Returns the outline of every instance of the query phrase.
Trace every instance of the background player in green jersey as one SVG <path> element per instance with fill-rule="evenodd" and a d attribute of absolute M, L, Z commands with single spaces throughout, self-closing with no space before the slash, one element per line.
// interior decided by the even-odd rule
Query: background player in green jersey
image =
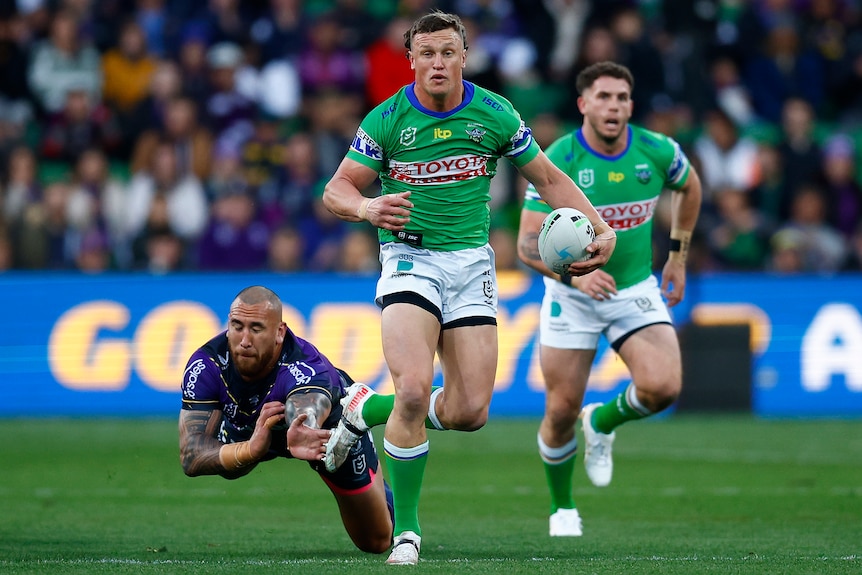
<path fill-rule="evenodd" d="M 396 536 L 388 564 L 415 564 L 418 560 L 421 531 L 418 518 L 418 503 L 429 447 L 424 420 L 437 429 L 477 430 L 485 424 L 495 379 L 498 349 L 496 320 L 497 294 L 494 254 L 488 244 L 490 185 L 499 158 L 504 157 L 512 162 L 550 206 L 573 206 L 586 214 L 596 227 L 597 237 L 591 248 L 593 259 L 570 266 L 572 275 L 582 275 L 605 265 L 615 246 L 615 235 L 573 181 L 548 160 L 511 104 L 500 96 L 462 79 L 467 53 L 466 31 L 459 17 L 435 11 L 418 19 L 404 37 L 409 62 L 416 79 L 366 115 L 346 156 L 324 191 L 325 206 L 346 221 L 369 221 L 379 229 L 381 273 L 375 301 L 382 309 L 382 339 L 384 355 L 395 386 L 395 397 L 376 395 L 365 385 L 353 385 L 343 403 L 345 412 L 327 447 L 327 466 L 337 466 L 356 435 L 374 425 L 385 423 L 384 450 L 395 503 Z M 435 353 L 439 356 L 445 386 L 431 394 Z M 379 176 L 383 194 L 372 199 L 361 195 Z"/>
<path fill-rule="evenodd" d="M 548 157 L 579 184 L 597 209 L 619 235 L 613 259 L 604 268 L 579 277 L 557 276 L 544 266 L 538 254 L 537 239 L 542 220 L 551 209 L 533 189 L 528 187 L 522 211 L 517 250 L 523 261 L 546 276 L 540 322 L 541 366 L 547 388 L 545 413 L 538 432 L 538 443 L 551 495 L 550 536 L 581 536 L 582 524 L 572 496 L 572 476 L 577 447 L 575 427 L 579 412 L 585 440 L 584 461 L 589 478 L 597 487 L 609 484 L 612 473 L 611 449 L 616 427 L 628 421 L 644 418 L 671 406 L 681 391 L 681 361 L 679 345 L 668 309 L 683 300 L 686 280 L 685 264 L 692 232 L 700 210 L 701 188 L 699 178 L 677 143 L 666 136 L 627 124 L 632 112 L 633 77 L 627 68 L 608 61 L 585 68 L 577 77 L 578 107 L 584 118 L 582 128 L 557 140 L 548 149 Z M 632 384 L 611 402 L 581 406 L 600 335 L 604 335 L 631 371 Z M 664 188 L 672 189 L 671 251 L 662 272 L 661 287 L 652 272 L 652 219 L 658 199 Z"/>

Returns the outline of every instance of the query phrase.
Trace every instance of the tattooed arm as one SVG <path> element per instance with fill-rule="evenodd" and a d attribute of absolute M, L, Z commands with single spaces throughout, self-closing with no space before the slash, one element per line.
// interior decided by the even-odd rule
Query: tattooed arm
<path fill-rule="evenodd" d="M 219 475 L 228 479 L 235 479 L 248 474 L 268 451 L 271 440 L 271 428 L 284 418 L 284 404 L 277 402 L 270 402 L 263 406 L 252 436 L 249 440 L 225 445 L 218 441 L 217 434 L 222 415 L 221 410 L 181 410 L 179 421 L 180 449 L 180 459 L 185 474 L 192 477 L 202 475 Z"/>

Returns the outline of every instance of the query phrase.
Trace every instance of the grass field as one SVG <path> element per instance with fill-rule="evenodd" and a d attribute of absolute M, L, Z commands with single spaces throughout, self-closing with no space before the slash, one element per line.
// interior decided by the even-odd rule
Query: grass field
<path fill-rule="evenodd" d="M 277 461 L 261 466 L 248 477 L 231 483 L 218 477 L 185 478 L 178 463 L 176 422 L 168 419 L 124 420 L 0 419 L 0 466 L 0 573 L 122 574 L 126 573 L 213 574 L 287 573 L 352 575 L 406 570 L 412 573 L 599 574 L 862 574 L 862 420 L 762 421 L 750 417 L 674 416 L 662 420 L 634 423 L 617 430 L 614 483 L 603 490 L 590 486 L 578 461 L 575 493 L 586 531 L 581 538 L 550 538 L 547 534 L 548 497 L 535 446 L 536 420 L 496 420 L 477 433 L 434 433 L 420 514 L 423 526 L 423 553 L 418 567 L 385 567 L 384 557 L 356 552 L 343 530 L 330 494 L 304 463 Z"/>

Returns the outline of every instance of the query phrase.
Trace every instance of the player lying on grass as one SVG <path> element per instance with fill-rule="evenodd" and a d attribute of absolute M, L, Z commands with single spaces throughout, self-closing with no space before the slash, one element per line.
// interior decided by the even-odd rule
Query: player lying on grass
<path fill-rule="evenodd" d="M 241 291 L 231 303 L 227 331 L 220 333 L 193 353 L 185 369 L 182 385 L 182 408 L 179 419 L 180 461 L 187 476 L 214 475 L 234 479 L 247 475 L 259 463 L 280 457 L 306 460 L 330 489 L 336 499 L 344 526 L 357 548 L 370 553 L 382 553 L 388 550 L 392 542 L 394 520 L 389 489 L 384 480 L 372 438 L 368 433 L 362 434 L 355 447 L 346 457 L 348 461 L 334 472 L 327 471 L 322 461 L 331 432 L 341 417 L 342 408 L 339 401 L 352 381 L 346 373 L 335 367 L 314 345 L 294 335 L 282 320 L 282 303 L 275 293 L 263 286 L 252 286 Z"/>

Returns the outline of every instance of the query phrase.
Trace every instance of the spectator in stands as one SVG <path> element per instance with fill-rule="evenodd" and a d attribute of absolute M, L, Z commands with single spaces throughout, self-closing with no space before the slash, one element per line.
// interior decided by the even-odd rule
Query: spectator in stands
<path fill-rule="evenodd" d="M 698 137 L 694 145 L 695 156 L 700 166 L 700 173 L 703 186 L 704 211 L 708 213 L 715 201 L 714 197 L 720 189 L 730 188 L 744 190 L 752 190 L 759 183 L 758 150 L 757 144 L 750 137 L 742 136 L 730 117 L 721 109 L 715 108 L 706 113 L 704 133 Z"/>
<path fill-rule="evenodd" d="M 404 31 L 409 29 L 412 23 L 409 19 L 398 17 L 389 21 L 386 25 L 383 32 L 377 40 L 371 44 L 365 52 L 367 75 L 365 85 L 366 106 L 370 109 L 384 100 L 401 87 L 413 81 L 414 75 L 408 66 L 404 65 L 406 54 L 403 37 Z M 471 52 L 471 61 L 474 56 Z"/>
<path fill-rule="evenodd" d="M 102 70 L 104 81 L 102 94 L 104 102 L 119 113 L 128 114 L 148 95 L 151 78 L 157 67 L 157 60 L 149 54 L 144 33 L 139 24 L 132 19 L 123 23 L 120 33 L 118 45 L 104 53 L 102 57 Z"/>
<path fill-rule="evenodd" d="M 95 146 L 83 151 L 74 167 L 67 206 L 67 214 L 69 225 L 81 233 L 94 229 L 100 229 L 109 245 L 112 260 L 121 267 L 129 264 L 124 235 L 124 225 L 126 217 L 126 189 L 124 183 L 110 174 L 108 160 L 103 151 Z"/>
<path fill-rule="evenodd" d="M 169 54 L 174 35 L 176 31 L 176 25 L 171 16 L 168 4 L 165 0 L 134 0 L 133 16 L 144 32 L 150 53 L 157 57 L 163 57 Z"/>
<path fill-rule="evenodd" d="M 208 0 L 203 8 L 201 18 L 211 42 L 215 44 L 223 42 L 235 44 L 241 46 L 247 42 L 248 38 L 249 23 L 245 18 L 240 0 Z"/>
<path fill-rule="evenodd" d="M 11 224 L 22 217 L 29 206 L 39 202 L 42 195 L 42 187 L 38 177 L 38 160 L 35 153 L 29 146 L 21 145 L 12 150 L 4 167 L 3 188 L 4 193 L 2 210 L 6 223 Z"/>
<path fill-rule="evenodd" d="M 363 53 L 380 35 L 380 31 L 385 27 L 385 23 L 380 21 L 375 14 L 370 11 L 367 0 L 335 0 L 334 6 L 329 12 L 342 30 L 341 44 L 343 48 L 356 53 Z M 409 25 L 401 31 L 408 30 Z"/>
<path fill-rule="evenodd" d="M 717 106 L 727 114 L 736 125 L 742 127 L 750 125 L 757 120 L 749 90 L 742 80 L 737 63 L 729 55 L 720 55 L 709 64 L 709 73 L 711 96 Z"/>
<path fill-rule="evenodd" d="M 270 233 L 265 223 L 259 220 L 252 191 L 242 181 L 223 189 L 213 202 L 211 218 L 197 245 L 197 268 L 201 270 L 264 270 L 268 261 Z"/>
<path fill-rule="evenodd" d="M 91 273 L 98 273 L 106 271 L 112 267 L 111 250 L 111 245 L 109 239 L 102 230 L 97 227 L 93 227 L 88 229 L 78 236 L 74 250 L 74 258 L 75 268 L 82 272 Z"/>
<path fill-rule="evenodd" d="M 353 94 L 364 94 L 365 63 L 361 52 L 355 52 L 345 49 L 340 42 L 342 30 L 337 20 L 329 13 L 316 18 L 307 32 L 307 43 L 298 56 L 298 70 L 303 89 L 306 94 L 333 90 Z"/>
<path fill-rule="evenodd" d="M 338 256 L 334 271 L 351 274 L 361 274 L 366 275 L 379 274 L 380 270 L 379 257 L 378 259 L 379 247 L 377 237 L 371 230 L 364 227 L 354 227 L 347 231 L 343 239 L 341 249 Z"/>
<path fill-rule="evenodd" d="M 273 176 L 260 186 L 258 196 L 265 220 L 272 230 L 285 225 L 300 228 L 305 221 L 314 218 L 313 206 L 316 192 L 323 184 L 324 175 L 319 168 L 318 160 L 313 140 L 307 133 L 299 132 L 288 139 L 282 150 L 278 169 L 274 171 Z"/>
<path fill-rule="evenodd" d="M 159 226 L 148 228 L 143 238 L 142 246 L 143 256 L 143 269 L 154 274 L 165 274 L 186 269 L 185 246 L 181 238 L 170 230 L 169 226 Z"/>
<path fill-rule="evenodd" d="M 31 121 L 34 112 L 27 80 L 28 48 L 28 40 L 23 20 L 18 14 L 2 13 L 0 17 L 0 164 L 5 165 L 8 155 L 12 149 L 23 141 L 28 123 Z"/>
<path fill-rule="evenodd" d="M 193 22 L 186 25 L 180 37 L 175 63 L 180 71 L 182 92 L 195 101 L 199 109 L 204 109 L 208 97 L 210 93 L 210 73 L 207 61 L 207 53 L 209 46 L 209 39 L 205 27 L 199 23 Z"/>
<path fill-rule="evenodd" d="M 584 31 L 578 55 L 564 82 L 564 86 L 568 87 L 567 93 L 568 98 L 564 99 L 559 110 L 560 117 L 566 122 L 573 125 L 580 125 L 582 120 L 577 103 L 578 93 L 576 86 L 576 78 L 581 71 L 592 64 L 604 61 L 614 61 L 618 59 L 619 50 L 616 38 L 606 26 L 593 26 Z"/>
<path fill-rule="evenodd" d="M 304 32 L 309 26 L 308 17 L 304 10 L 302 0 L 270 0 L 264 13 L 259 16 L 250 29 L 252 40 L 260 46 L 261 52 L 261 60 L 263 64 L 275 59 L 282 59 L 293 60 L 299 55 L 304 43 Z"/>
<path fill-rule="evenodd" d="M 166 213 L 166 221 L 170 229 L 185 241 L 190 242 L 198 238 L 206 226 L 209 214 L 209 207 L 203 185 L 193 173 L 182 173 L 179 168 L 174 143 L 164 139 L 155 146 L 147 169 L 134 173 L 127 189 L 127 204 L 126 237 L 135 238 L 142 233 L 150 217 L 150 212 L 157 204 L 157 200 L 163 202 Z"/>
<path fill-rule="evenodd" d="M 173 96 L 160 104 L 163 108 L 163 125 L 148 130 L 141 135 L 136 144 L 130 167 L 133 173 L 146 169 L 152 156 L 154 149 L 163 143 L 170 143 L 173 147 L 178 169 L 181 175 L 190 174 L 202 182 L 208 178 L 212 165 L 212 157 L 214 145 L 213 136 L 209 129 L 202 125 L 198 119 L 198 110 L 194 100 L 185 96 Z"/>
<path fill-rule="evenodd" d="M 253 190 L 257 191 L 265 184 L 276 179 L 285 162 L 285 155 L 287 147 L 280 132 L 280 122 L 274 117 L 262 111 L 254 121 L 254 132 L 251 138 L 244 143 L 241 150 L 242 166 L 243 175 L 246 181 Z"/>
<path fill-rule="evenodd" d="M 822 105 L 824 96 L 824 77 L 823 64 L 818 54 L 812 51 L 802 43 L 799 34 L 798 25 L 793 16 L 778 16 L 768 24 L 762 48 L 746 65 L 743 74 L 751 95 L 755 110 L 760 117 L 772 122 L 781 122 L 783 104 L 789 97 L 800 97 L 816 110 Z"/>
<path fill-rule="evenodd" d="M 223 42 L 211 46 L 207 53 L 207 63 L 210 73 L 210 94 L 206 101 L 204 113 L 205 123 L 215 137 L 216 141 L 239 150 L 241 146 L 253 133 L 253 122 L 258 113 L 257 104 L 238 91 L 235 76 L 237 70 L 243 62 L 243 52 L 238 44 Z"/>
<path fill-rule="evenodd" d="M 781 229 L 771 237 L 770 244 L 771 250 L 766 269 L 781 274 L 796 274 L 806 271 L 803 258 L 804 242 L 801 231 L 793 229 Z"/>
<path fill-rule="evenodd" d="M 274 272 L 299 272 L 304 270 L 303 254 L 304 250 L 304 243 L 302 237 L 297 230 L 288 226 L 284 226 L 271 233 L 268 249 L 267 269 Z"/>
<path fill-rule="evenodd" d="M 857 164 L 855 147 L 851 138 L 843 134 L 835 134 L 826 143 L 823 153 L 823 161 L 822 165 L 824 177 L 823 185 L 829 208 L 828 222 L 847 239 L 851 239 L 862 219 L 862 187 L 857 179 Z"/>
<path fill-rule="evenodd" d="M 775 146 L 762 142 L 758 147 L 758 164 L 760 168 L 759 184 L 752 190 L 752 203 L 762 215 L 772 226 L 776 226 L 786 220 L 789 214 L 789 209 L 791 198 L 791 191 L 781 155 Z"/>
<path fill-rule="evenodd" d="M 66 163 L 72 165 L 77 162 L 79 154 L 84 150 L 91 147 L 98 147 L 115 158 L 121 149 L 122 137 L 119 125 L 111 110 L 99 100 L 94 100 L 92 95 L 84 88 L 70 85 L 66 92 L 66 101 L 62 110 L 48 114 L 40 141 L 39 150 L 42 158 Z"/>
<path fill-rule="evenodd" d="M 175 62 L 167 60 L 163 60 L 158 63 L 151 77 L 147 96 L 137 104 L 134 110 L 126 115 L 122 115 L 118 117 L 119 124 L 122 131 L 124 144 L 131 147 L 131 171 L 142 168 L 141 157 L 137 155 L 138 140 L 146 131 L 163 129 L 165 124 L 165 115 L 168 102 L 182 93 L 182 81 L 179 68 Z"/>
<path fill-rule="evenodd" d="M 805 99 L 793 97 L 788 99 L 782 104 L 781 115 L 781 140 L 777 147 L 781 158 L 786 180 L 794 188 L 803 184 L 816 183 L 822 181 L 822 151 L 815 138 L 815 116 L 813 107 Z"/>
<path fill-rule="evenodd" d="M 771 229 L 760 213 L 752 206 L 750 193 L 746 190 L 731 188 L 718 190 L 714 197 L 718 218 L 710 227 L 708 234 L 709 247 L 714 257 L 725 270 L 738 271 L 750 271 L 762 269 L 768 254 L 768 247 Z"/>
<path fill-rule="evenodd" d="M 665 73 L 662 56 L 648 32 L 643 18 L 637 6 L 629 5 L 618 9 L 610 19 L 610 28 L 616 40 L 617 50 L 616 61 L 627 66 L 638 80 L 632 94 L 632 99 L 640 104 L 633 107 L 632 122 L 641 122 L 648 110 L 670 103 L 666 88 Z"/>
<path fill-rule="evenodd" d="M 58 113 L 65 107 L 68 92 L 72 87 L 84 91 L 92 102 L 100 102 L 102 85 L 101 56 L 94 46 L 80 39 L 79 23 L 71 12 L 61 10 L 55 14 L 51 22 L 50 37 L 37 45 L 34 49 L 28 70 L 29 85 L 40 111 L 48 113 Z"/>
<path fill-rule="evenodd" d="M 327 91 L 310 96 L 307 101 L 307 117 L 309 124 L 309 130 L 313 138 L 321 172 L 327 174 L 333 174 L 339 165 L 345 150 L 350 145 L 360 120 L 359 115 L 364 109 L 362 96 L 335 91 Z"/>
<path fill-rule="evenodd" d="M 39 201 L 27 206 L 21 218 L 14 223 L 12 235 L 14 250 L 16 256 L 15 267 L 19 269 L 36 270 L 68 270 L 73 266 L 74 243 L 76 238 L 67 223 L 67 200 L 69 193 L 69 187 L 63 182 L 55 182 L 46 186 Z"/>
<path fill-rule="evenodd" d="M 834 272 L 839 270 L 845 262 L 847 255 L 846 245 L 840 233 L 828 225 L 827 217 L 828 209 L 823 190 L 814 185 L 807 184 L 798 188 L 791 203 L 790 219 L 776 233 L 778 239 L 791 237 L 798 246 L 801 263 L 801 271 L 810 272 Z"/>

